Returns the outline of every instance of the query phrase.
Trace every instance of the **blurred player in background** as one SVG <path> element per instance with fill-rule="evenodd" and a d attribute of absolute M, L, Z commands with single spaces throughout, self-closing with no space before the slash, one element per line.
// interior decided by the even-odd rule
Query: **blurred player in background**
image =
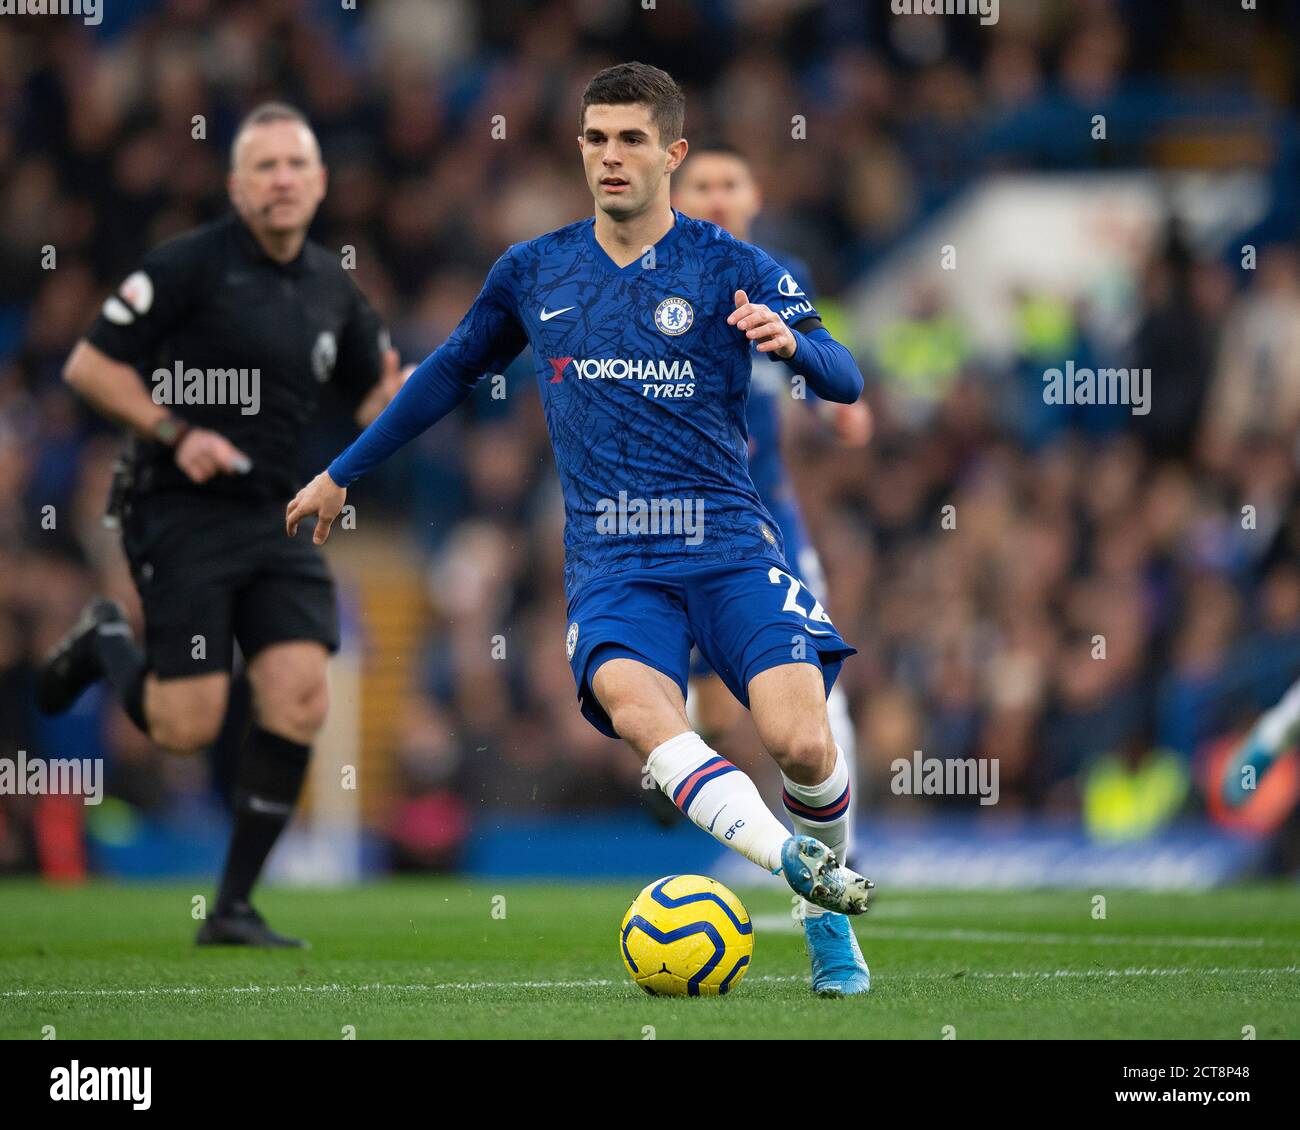
<path fill-rule="evenodd" d="M 1294 749 L 1300 734 L 1300 681 L 1296 681 L 1276 705 L 1261 715 L 1249 733 L 1227 761 L 1221 784 L 1222 801 L 1231 809 L 1244 805 L 1257 792 L 1264 777 L 1285 754 Z"/>
<path fill-rule="evenodd" d="M 67 360 L 64 379 L 98 411 L 131 429 L 131 455 L 116 481 L 114 512 L 144 609 L 145 645 L 135 642 L 120 604 L 95 598 L 40 671 L 37 703 L 47 715 L 67 710 L 91 683 L 107 679 L 130 718 L 158 744 L 175 753 L 198 753 L 215 741 L 227 710 L 235 640 L 245 660 L 255 718 L 237 769 L 234 830 L 215 905 L 198 932 L 199 944 L 301 945 L 271 930 L 250 903 L 252 887 L 293 812 L 327 708 L 326 661 L 339 642 L 334 586 L 322 556 L 311 545 L 287 542 L 280 527 L 282 508 L 295 489 L 298 441 L 327 381 L 352 402 L 362 427 L 376 416 L 401 384 L 398 362 L 379 319 L 343 269 L 337 254 L 305 239 L 328 179 L 315 136 L 299 111 L 268 102 L 245 118 L 233 141 L 228 189 L 234 212 L 157 247 L 103 304 L 101 314 Z"/>
<path fill-rule="evenodd" d="M 826 592 L 825 578 L 816 550 L 810 541 L 781 454 L 781 415 L 785 404 L 794 399 L 794 373 L 755 353 L 746 412 L 750 478 L 782 532 L 787 562 L 810 592 Z M 673 179 L 673 204 L 684 213 L 716 223 L 738 239 L 750 243 L 753 224 L 762 207 L 761 192 L 744 155 L 724 143 L 714 142 L 695 147 Z M 723 743 L 740 723 L 744 710 L 697 652 L 693 654 L 689 704 L 697 726 L 707 741 Z M 848 762 L 850 783 L 840 801 L 848 815 L 843 842 L 829 844 L 844 859 L 852 837 L 852 782 L 856 780 L 856 739 L 845 693 L 836 685 L 826 699 L 831 732 Z M 863 401 L 840 405 L 813 397 L 802 397 L 802 402 L 826 411 L 843 445 L 862 448 L 871 436 L 871 413 Z M 774 255 L 787 269 L 796 289 L 811 299 L 814 292 L 808 267 L 789 254 Z M 786 792 L 782 800 L 791 815 L 805 815 L 799 801 Z"/>
<path fill-rule="evenodd" d="M 448 340 L 420 365 L 380 419 L 294 499 L 285 516 L 289 532 L 316 515 L 315 541 L 324 542 L 353 482 L 465 400 L 485 373 L 500 372 L 529 344 L 565 499 L 565 580 L 569 604 L 566 646 L 584 716 L 602 733 L 628 742 L 661 788 L 693 822 L 828 912 L 805 919 L 815 992 L 838 995 L 867 992 L 870 974 L 845 916 L 866 911 L 870 881 L 844 867 L 827 841 L 844 842 L 848 767 L 827 722 L 826 697 L 852 648 L 842 639 L 816 597 L 788 572 L 779 530 L 750 480 L 744 416 L 754 349 L 781 357 L 824 399 L 852 403 L 862 393 L 862 378 L 849 352 L 831 337 L 789 273 L 761 250 L 671 208 L 670 177 L 686 155 L 683 94 L 671 76 L 637 62 L 609 68 L 593 77 L 582 96 L 579 145 L 596 216 L 509 248 L 494 265 L 477 300 Z M 799 803 L 794 836 L 769 812 L 751 778 L 711 749 L 686 718 L 685 701 L 692 642 L 754 718 L 760 737 L 782 770 L 786 791 Z"/>
<path fill-rule="evenodd" d="M 1300 739 L 1300 680 L 1296 680 L 1282 695 L 1275 704 L 1259 716 L 1250 730 L 1218 767 L 1217 801 L 1228 810 L 1245 810 L 1237 815 L 1259 815 L 1262 809 L 1256 802 L 1266 778 L 1273 769 L 1288 758 L 1295 759 L 1294 751 Z M 1292 566 L 1300 557 L 1300 488 L 1294 488 L 1267 548 L 1258 562 L 1258 573 L 1262 578 L 1277 566 Z M 1275 792 L 1264 804 L 1265 809 L 1273 809 L 1280 796 Z M 1284 806 L 1289 809 L 1294 803 L 1293 799 Z M 1286 815 L 1279 808 L 1278 817 Z"/>

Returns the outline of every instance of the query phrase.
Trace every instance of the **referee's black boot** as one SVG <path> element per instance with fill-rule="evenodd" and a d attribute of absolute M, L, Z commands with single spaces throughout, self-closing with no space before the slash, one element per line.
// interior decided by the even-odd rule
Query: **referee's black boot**
<path fill-rule="evenodd" d="M 36 699 L 39 710 L 46 715 L 60 714 L 67 710 L 88 686 L 102 677 L 104 673 L 95 648 L 95 634 L 111 624 L 109 630 L 130 632 L 121 604 L 104 597 L 95 597 L 87 604 L 73 628 L 49 653 L 37 672 Z"/>
<path fill-rule="evenodd" d="M 225 911 L 216 913 L 206 919 L 200 928 L 195 943 L 201 946 L 217 945 L 283 948 L 306 948 L 306 943 L 302 940 L 281 935 L 270 928 L 258 912 L 247 902 L 234 904 Z"/>

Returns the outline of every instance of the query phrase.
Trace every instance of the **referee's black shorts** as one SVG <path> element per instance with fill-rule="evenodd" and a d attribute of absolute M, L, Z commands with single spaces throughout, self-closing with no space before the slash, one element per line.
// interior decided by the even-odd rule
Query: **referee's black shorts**
<path fill-rule="evenodd" d="M 122 521 L 124 549 L 143 604 L 149 668 L 162 680 L 231 670 L 234 639 L 248 660 L 271 644 L 301 640 L 322 642 L 331 653 L 339 647 L 335 588 L 324 559 L 306 531 L 291 539 L 285 533 L 284 506 L 276 502 L 182 491 L 162 491 L 134 496 Z"/>

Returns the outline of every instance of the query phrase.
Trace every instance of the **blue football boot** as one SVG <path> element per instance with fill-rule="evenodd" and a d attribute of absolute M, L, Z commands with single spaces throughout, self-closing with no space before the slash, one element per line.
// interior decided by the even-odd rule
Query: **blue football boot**
<path fill-rule="evenodd" d="M 812 985 L 814 992 L 821 996 L 838 997 L 862 994 L 870 990 L 870 972 L 847 917 L 836 913 L 825 913 L 821 915 L 803 917 L 803 926 L 812 968 Z"/>
<path fill-rule="evenodd" d="M 831 849 L 811 836 L 797 835 L 786 840 L 781 853 L 781 872 L 793 890 L 810 902 L 826 910 L 852 915 L 866 912 L 870 890 L 874 885 L 871 881 L 840 864 Z"/>

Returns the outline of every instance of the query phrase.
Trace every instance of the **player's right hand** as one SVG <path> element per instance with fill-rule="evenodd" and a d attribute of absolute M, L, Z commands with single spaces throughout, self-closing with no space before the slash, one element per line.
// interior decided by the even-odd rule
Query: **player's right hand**
<path fill-rule="evenodd" d="M 183 436 L 174 453 L 175 462 L 191 481 L 198 483 L 206 482 L 218 474 L 246 474 L 252 467 L 252 460 L 223 436 L 214 431 L 201 428 L 192 428 Z"/>
<path fill-rule="evenodd" d="M 314 514 L 318 519 L 313 536 L 314 544 L 321 545 L 327 540 L 332 524 L 343 508 L 346 498 L 346 488 L 337 485 L 326 472 L 321 472 L 308 485 L 301 489 L 289 505 L 286 512 L 286 530 L 290 537 L 295 536 L 300 522 Z"/>

